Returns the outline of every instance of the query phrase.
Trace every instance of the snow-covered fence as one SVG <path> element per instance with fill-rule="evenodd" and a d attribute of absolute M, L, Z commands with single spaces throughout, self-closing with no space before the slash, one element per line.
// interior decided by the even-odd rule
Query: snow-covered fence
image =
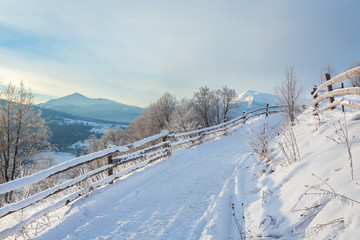
<path fill-rule="evenodd" d="M 224 123 L 210 127 L 196 130 L 194 131 L 169 135 L 167 139 L 169 139 L 170 143 L 170 148 L 172 151 L 186 147 L 189 147 L 194 145 L 198 145 L 205 141 L 210 141 L 226 135 L 232 128 L 235 128 L 244 123 L 251 118 L 256 117 L 262 115 L 268 116 L 270 114 L 281 112 L 283 108 L 282 106 L 268 106 L 245 113 L 241 116 Z"/>
<path fill-rule="evenodd" d="M 341 84 L 342 88 L 333 90 L 332 85 L 336 83 L 339 83 L 345 80 L 360 76 L 360 67 L 356 67 L 338 75 L 330 79 L 330 73 L 325 73 L 325 80 L 327 80 L 316 89 L 315 87 L 312 92 L 313 99 L 312 106 L 316 109 L 319 103 L 320 102 L 326 100 L 324 99 L 329 99 L 329 104 L 321 108 L 314 111 L 314 114 L 330 109 L 334 109 L 338 105 L 346 106 L 360 110 L 360 103 L 339 100 L 335 100 L 335 96 L 336 97 L 351 95 L 360 95 L 360 87 L 355 87 L 343 88 L 345 84 Z M 318 94 L 321 90 L 327 88 L 327 92 L 319 96 Z"/>
<path fill-rule="evenodd" d="M 9 182 L 0 185 L 0 197 L 9 192 L 20 193 L 27 188 L 33 187 L 34 189 L 27 197 L 11 204 L 5 205 L 0 208 L 0 216 L 1 222 L 8 223 L 0 225 L 0 240 L 15 233 L 28 224 L 35 221 L 47 212 L 53 211 L 81 197 L 86 195 L 93 190 L 106 184 L 111 184 L 117 179 L 133 171 L 159 159 L 165 159 L 175 150 L 200 144 L 206 141 L 211 141 L 227 134 L 230 130 L 239 126 L 249 119 L 258 116 L 263 115 L 267 116 L 270 114 L 282 111 L 282 106 L 277 106 L 269 107 L 268 105 L 264 108 L 259 109 L 243 114 L 242 116 L 218 125 L 189 132 L 170 135 L 168 130 L 164 130 L 159 134 L 144 139 L 124 146 L 115 146 L 111 145 L 106 149 L 101 151 L 76 158 L 26 177 Z M 9 225 L 12 213 L 25 209 L 27 213 L 23 215 L 23 219 L 14 225 Z M 45 189 L 34 188 L 34 187 L 51 179 L 52 183 Z M 81 174 L 68 174 L 72 171 L 77 171 Z M 94 166 L 89 167 L 92 163 Z"/>
<path fill-rule="evenodd" d="M 54 185 L 44 190 L 36 191 L 32 191 L 31 195 L 16 202 L 0 207 L 0 218 L 2 223 L 0 226 L 0 240 L 14 234 L 21 228 L 34 221 L 48 211 L 53 211 L 65 205 L 74 200 L 84 196 L 97 187 L 110 183 L 136 169 L 161 158 L 166 158 L 169 154 L 169 142 L 164 142 L 164 137 L 168 135 L 169 131 L 165 130 L 159 134 L 125 146 L 110 146 L 106 149 L 101 151 L 76 158 L 26 177 L 9 182 L 0 185 L 0 196 L 3 200 L 5 194 L 11 192 L 22 192 L 24 189 L 33 187 L 56 176 L 58 177 Z M 10 227 L 9 223 L 13 222 L 11 214 L 24 209 L 27 210 L 20 223 Z M 67 173 L 79 170 L 81 174 L 70 179 L 67 178 L 74 175 Z M 93 169 L 88 167 L 83 167 L 92 163 L 96 163 L 97 168 Z"/>

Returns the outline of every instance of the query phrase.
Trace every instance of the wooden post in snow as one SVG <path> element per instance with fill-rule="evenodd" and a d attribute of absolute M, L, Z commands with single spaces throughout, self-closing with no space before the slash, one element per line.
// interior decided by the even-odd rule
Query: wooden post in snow
<path fill-rule="evenodd" d="M 162 147 L 164 148 L 168 148 L 166 151 L 166 155 L 169 156 L 171 155 L 170 148 L 169 149 L 170 146 L 171 145 L 167 144 Z M 167 135 L 163 136 L 161 140 L 163 141 L 161 142 L 167 142 L 165 141 L 170 140 L 169 137 L 168 133 Z M 165 131 L 164 129 L 162 132 Z"/>
<path fill-rule="evenodd" d="M 269 104 L 266 104 L 266 115 L 264 116 L 268 117 L 269 115 Z"/>
<path fill-rule="evenodd" d="M 326 72 L 324 75 L 325 77 L 325 81 L 327 81 L 331 79 L 330 73 Z M 332 85 L 328 85 L 330 86 L 327 86 L 327 91 L 330 92 L 333 90 Z M 334 101 L 334 97 L 330 97 L 328 98 L 329 100 L 329 104 L 333 103 Z M 336 107 L 332 107 L 331 110 L 332 110 Z"/>
<path fill-rule="evenodd" d="M 313 90 L 312 89 L 311 95 L 313 95 L 314 94 L 317 89 L 317 85 L 314 85 Z M 313 96 L 313 100 L 315 100 L 317 98 L 318 94 L 314 95 L 316 96 Z M 316 103 L 315 106 L 316 109 L 318 107 L 318 103 Z"/>
<path fill-rule="evenodd" d="M 344 105 L 341 105 L 342 111 L 343 113 L 344 111 Z M 344 87 L 344 83 L 341 83 L 341 87 L 343 90 Z"/>
<path fill-rule="evenodd" d="M 112 158 L 112 154 L 107 157 L 108 159 L 108 164 L 113 164 Z M 108 171 L 108 176 L 114 175 L 113 174 L 113 168 L 110 168 Z"/>

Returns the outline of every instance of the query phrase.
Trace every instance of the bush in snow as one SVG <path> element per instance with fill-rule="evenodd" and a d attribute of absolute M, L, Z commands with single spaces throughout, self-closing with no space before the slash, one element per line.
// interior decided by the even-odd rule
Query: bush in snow
<path fill-rule="evenodd" d="M 346 116 L 344 113 L 344 123 L 338 121 L 337 124 L 334 124 L 335 131 L 337 138 L 330 138 L 338 144 L 343 144 L 346 146 L 348 157 L 350 162 L 351 174 L 352 180 L 354 180 L 353 161 L 351 149 L 351 140 L 355 138 L 355 136 L 352 137 L 352 139 L 349 137 L 346 120 Z"/>
<path fill-rule="evenodd" d="M 298 161 L 300 159 L 300 155 L 296 138 L 293 130 L 293 126 L 289 123 L 284 125 L 283 129 L 280 131 L 280 135 L 278 139 L 277 144 L 279 147 L 281 151 L 283 156 L 289 165 L 293 163 Z"/>
<path fill-rule="evenodd" d="M 267 164 L 273 159 L 271 152 L 270 139 L 267 130 L 267 123 L 264 123 L 263 127 L 261 129 L 255 128 L 254 128 L 249 132 L 248 139 L 248 143 L 249 145 L 262 163 Z"/>

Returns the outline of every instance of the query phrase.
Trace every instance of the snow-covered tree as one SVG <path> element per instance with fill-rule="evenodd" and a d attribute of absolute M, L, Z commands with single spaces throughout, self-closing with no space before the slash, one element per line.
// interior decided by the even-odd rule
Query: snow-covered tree
<path fill-rule="evenodd" d="M 149 113 L 151 124 L 152 130 L 153 128 L 153 133 L 156 134 L 160 132 L 165 129 L 166 125 L 170 120 L 171 115 L 175 110 L 177 103 L 176 97 L 167 92 L 161 96 L 157 101 L 149 106 Z"/>
<path fill-rule="evenodd" d="M 237 95 L 235 90 L 233 89 L 231 89 L 226 86 L 225 86 L 218 90 L 217 93 L 219 96 L 221 103 L 221 112 L 222 122 L 230 120 L 232 117 L 232 112 L 236 105 L 234 101 L 236 99 Z"/>
<path fill-rule="evenodd" d="M 193 99 L 191 101 L 191 105 L 197 113 L 201 116 L 202 120 L 206 127 L 213 125 L 214 119 L 215 118 L 213 114 L 214 114 L 213 105 L 212 103 L 214 98 L 214 93 L 206 86 L 202 87 L 200 87 L 199 91 L 194 93 Z"/>
<path fill-rule="evenodd" d="M 45 123 L 45 121 L 41 116 L 41 111 L 33 106 L 33 96 L 30 90 L 26 90 L 23 83 L 21 81 L 19 89 L 10 84 L 6 87 L 1 94 L 2 99 L 0 106 L 0 159 L 1 163 L 0 168 L 1 171 L 0 182 L 7 182 L 15 179 L 21 176 L 21 171 L 19 170 L 30 166 L 35 162 L 40 151 L 50 146 L 49 139 L 51 134 Z M 7 202 L 12 201 L 12 193 L 5 196 Z"/>
<path fill-rule="evenodd" d="M 137 117 L 130 125 L 128 131 L 128 138 L 130 142 L 134 142 L 158 133 L 165 129 L 167 124 L 170 120 L 170 116 L 175 110 L 177 102 L 175 97 L 169 93 L 165 93 L 162 97 L 159 98 L 156 102 L 151 104 L 147 109 L 142 116 Z"/>
<path fill-rule="evenodd" d="M 87 148 L 87 152 L 96 152 L 101 150 L 106 149 L 109 144 L 119 146 L 124 145 L 128 143 L 127 134 L 125 130 L 124 131 L 121 127 L 118 127 L 114 128 L 110 128 L 99 140 L 95 135 L 91 134 L 88 140 L 89 144 Z"/>
<path fill-rule="evenodd" d="M 191 131 L 196 129 L 200 125 L 200 121 L 196 113 L 192 107 L 191 106 L 188 100 L 183 99 L 180 103 L 176 108 L 176 110 L 172 113 L 170 117 L 170 121 L 167 124 L 167 128 L 172 132 L 178 133 L 183 132 Z"/>

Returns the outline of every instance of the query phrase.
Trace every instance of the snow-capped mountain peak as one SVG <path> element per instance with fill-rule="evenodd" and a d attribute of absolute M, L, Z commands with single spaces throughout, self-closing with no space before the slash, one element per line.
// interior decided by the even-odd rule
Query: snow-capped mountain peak
<path fill-rule="evenodd" d="M 279 102 L 277 96 L 267 93 L 262 93 L 252 90 L 248 90 L 238 95 L 238 96 L 234 101 L 237 106 L 235 110 L 235 114 L 238 115 L 245 111 L 245 112 L 264 107 L 268 104 L 271 106 L 279 105 Z"/>

